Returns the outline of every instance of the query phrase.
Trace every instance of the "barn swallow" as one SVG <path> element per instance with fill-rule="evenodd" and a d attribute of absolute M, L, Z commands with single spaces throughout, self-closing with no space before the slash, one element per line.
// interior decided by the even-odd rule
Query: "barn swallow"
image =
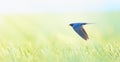
<path fill-rule="evenodd" d="M 89 39 L 88 35 L 85 30 L 84 31 L 83 25 L 90 24 L 92 23 L 72 23 L 70 24 L 69 24 L 79 36 L 81 36 L 84 40 L 88 40 Z"/>

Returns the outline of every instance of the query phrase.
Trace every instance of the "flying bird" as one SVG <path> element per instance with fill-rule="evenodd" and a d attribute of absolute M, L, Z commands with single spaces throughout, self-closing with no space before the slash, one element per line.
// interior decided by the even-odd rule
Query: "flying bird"
<path fill-rule="evenodd" d="M 72 24 L 68 24 L 75 30 L 75 32 L 85 40 L 88 40 L 89 39 L 88 35 L 85 30 L 84 31 L 83 25 L 90 24 L 92 23 L 70 23 Z"/>

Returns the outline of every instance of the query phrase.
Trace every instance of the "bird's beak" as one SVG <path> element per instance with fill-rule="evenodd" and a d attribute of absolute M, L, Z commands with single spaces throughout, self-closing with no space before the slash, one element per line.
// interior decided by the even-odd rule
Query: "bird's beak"
<path fill-rule="evenodd" d="M 73 24 L 69 24 L 69 26 L 73 26 Z"/>

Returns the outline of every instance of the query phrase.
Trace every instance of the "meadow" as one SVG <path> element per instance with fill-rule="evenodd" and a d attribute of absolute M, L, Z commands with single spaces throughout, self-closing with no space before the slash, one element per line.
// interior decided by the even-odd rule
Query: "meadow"
<path fill-rule="evenodd" d="M 120 46 L 119 48 L 120 42 L 120 25 L 119 27 L 120 19 L 120 12 L 104 12 L 99 13 L 50 13 L 22 14 L 6 14 L 0 15 L 0 62 L 120 62 Z M 90 22 L 95 24 L 93 24 L 84 26 L 84 27 L 87 32 L 89 36 L 89 40 L 86 41 L 77 35 L 69 25 L 69 24 L 73 22 Z"/>

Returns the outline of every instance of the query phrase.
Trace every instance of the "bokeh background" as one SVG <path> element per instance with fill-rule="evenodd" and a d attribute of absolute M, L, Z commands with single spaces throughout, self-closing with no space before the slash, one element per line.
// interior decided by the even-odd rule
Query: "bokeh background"
<path fill-rule="evenodd" d="M 119 62 L 120 60 L 120 46 L 119 48 L 120 42 L 120 29 L 119 25 L 120 21 L 120 1 L 118 0 L 66 0 L 9 0 L 0 0 L 0 61 L 3 62 Z M 93 24 L 84 26 L 84 27 L 87 32 L 89 36 L 89 40 L 87 41 L 84 40 L 80 37 L 74 31 L 69 25 L 69 24 L 75 22 L 84 22 L 95 23 Z"/>

